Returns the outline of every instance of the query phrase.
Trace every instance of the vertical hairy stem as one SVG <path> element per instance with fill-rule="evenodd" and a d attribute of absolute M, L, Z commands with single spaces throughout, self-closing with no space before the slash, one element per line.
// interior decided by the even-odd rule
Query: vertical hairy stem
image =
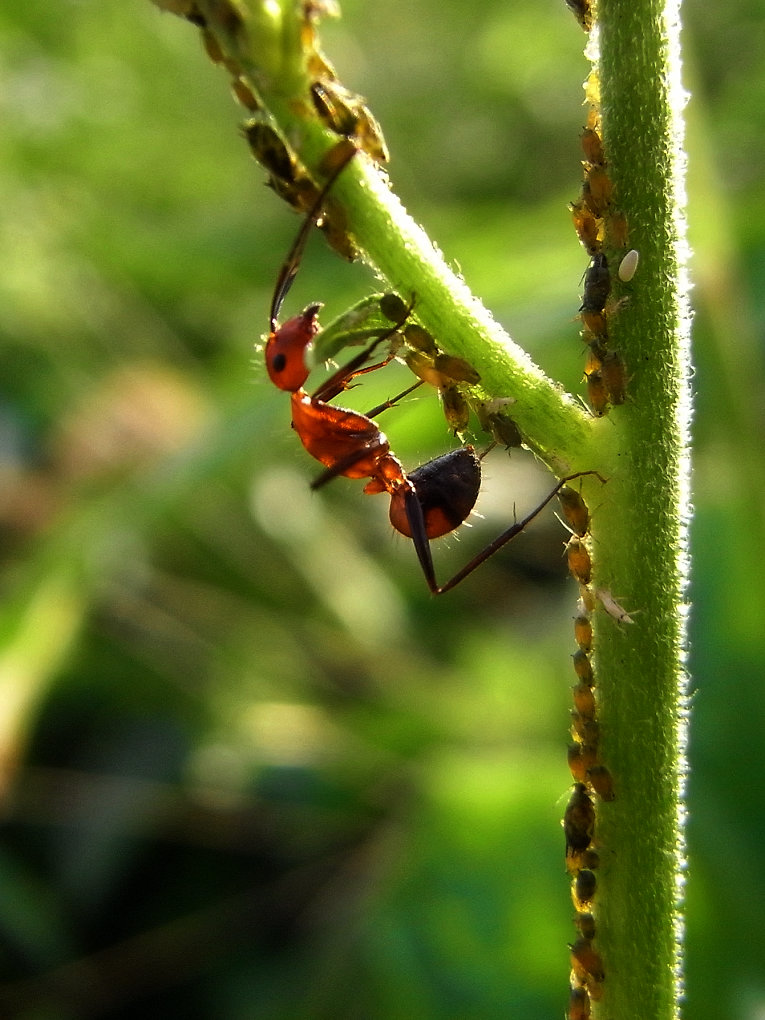
<path fill-rule="evenodd" d="M 598 940 L 607 978 L 602 1002 L 593 1005 L 593 1015 L 625 1020 L 639 1015 L 658 1020 L 675 1016 L 679 1006 L 682 925 L 679 912 L 684 864 L 682 793 L 684 772 L 687 549 L 689 512 L 689 318 L 687 295 L 682 129 L 684 97 L 680 84 L 678 3 L 674 0 L 601 0 L 598 9 L 603 134 L 618 206 L 628 215 L 630 245 L 641 253 L 629 307 L 613 317 L 612 341 L 622 352 L 631 379 L 628 404 L 611 414 L 615 443 L 609 492 L 592 520 L 597 584 L 608 588 L 635 613 L 635 625 L 619 629 L 608 619 L 597 619 L 595 642 L 603 759 L 615 776 L 616 800 L 600 806 L 597 833 L 602 862 L 598 887 Z"/>

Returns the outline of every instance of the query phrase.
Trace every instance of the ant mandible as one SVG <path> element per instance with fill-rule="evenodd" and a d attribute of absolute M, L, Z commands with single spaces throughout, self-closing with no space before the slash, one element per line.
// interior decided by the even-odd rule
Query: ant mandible
<path fill-rule="evenodd" d="M 291 394 L 292 424 L 307 452 L 327 468 L 311 485 L 314 490 L 336 477 L 368 478 L 364 493 L 387 492 L 391 499 L 389 515 L 394 529 L 412 540 L 430 592 L 436 596 L 452 589 L 497 551 L 519 534 L 570 480 L 596 472 L 578 472 L 563 478 L 536 508 L 497 537 L 442 586 L 437 583 L 429 541 L 450 533 L 467 519 L 477 500 L 481 483 L 481 463 L 472 446 L 463 447 L 433 459 L 408 474 L 390 448 L 388 439 L 371 417 L 415 388 L 419 383 L 366 415 L 328 402 L 348 388 L 354 378 L 388 364 L 395 357 L 392 353 L 373 365 L 365 365 L 377 347 L 395 334 L 412 312 L 411 304 L 400 321 L 395 323 L 310 395 L 303 387 L 310 372 L 305 357 L 318 331 L 319 303 L 312 304 L 279 327 L 277 317 L 298 270 L 311 228 L 321 218 L 323 205 L 334 182 L 358 150 L 349 146 L 312 205 L 278 274 L 270 310 L 270 330 L 264 353 L 269 378 L 278 388 Z"/>

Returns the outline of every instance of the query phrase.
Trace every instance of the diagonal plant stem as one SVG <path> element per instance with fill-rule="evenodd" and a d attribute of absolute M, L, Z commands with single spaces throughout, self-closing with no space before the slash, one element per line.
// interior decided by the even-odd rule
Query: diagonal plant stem
<path fill-rule="evenodd" d="M 532 451 L 559 475 L 602 466 L 594 463 L 598 426 L 578 402 L 566 394 L 536 366 L 524 350 L 515 344 L 432 244 L 424 231 L 413 221 L 389 187 L 386 178 L 366 156 L 361 155 L 350 163 L 333 187 L 332 199 L 341 207 L 352 235 L 370 266 L 407 300 L 415 296 L 417 318 L 436 338 L 445 352 L 467 359 L 480 373 L 482 390 L 487 398 L 511 398 L 513 417 Z M 322 180 L 321 162 L 337 139 L 318 120 L 309 101 L 310 76 L 305 42 L 306 30 L 300 3 L 254 0 L 198 0 L 192 7 L 200 13 L 226 60 L 255 91 L 280 134 L 287 139 L 315 180 Z M 186 10 L 190 5 L 184 0 L 155 0 L 159 6 Z"/>

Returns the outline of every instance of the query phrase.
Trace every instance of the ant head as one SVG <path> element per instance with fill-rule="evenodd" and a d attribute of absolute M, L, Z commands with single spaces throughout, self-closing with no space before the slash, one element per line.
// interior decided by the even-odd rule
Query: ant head
<path fill-rule="evenodd" d="M 427 538 L 432 539 L 440 537 L 454 530 L 467 519 L 477 500 L 481 483 L 481 470 L 480 461 L 472 446 L 466 446 L 449 452 L 430 461 L 411 472 L 408 477 L 413 485 L 422 510 Z M 394 493 L 391 498 L 390 519 L 394 528 L 407 537 L 412 537 L 412 526 L 402 493 Z"/>
<path fill-rule="evenodd" d="M 268 338 L 265 353 L 266 366 L 270 379 L 279 389 L 294 393 L 302 387 L 310 373 L 305 362 L 305 352 L 318 331 L 317 317 L 322 305 L 317 303 L 309 306 L 301 313 L 288 320 L 280 327 L 273 329 Z"/>

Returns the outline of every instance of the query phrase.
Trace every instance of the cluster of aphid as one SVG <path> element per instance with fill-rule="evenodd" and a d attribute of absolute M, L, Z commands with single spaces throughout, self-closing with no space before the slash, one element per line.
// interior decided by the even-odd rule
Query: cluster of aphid
<path fill-rule="evenodd" d="M 584 276 L 584 289 L 579 313 L 582 324 L 582 338 L 587 346 L 585 374 L 589 402 L 594 414 L 601 417 L 611 406 L 625 403 L 627 385 L 626 370 L 622 356 L 609 342 L 608 319 L 618 311 L 625 298 L 615 301 L 611 298 L 612 278 L 609 259 L 627 246 L 627 224 L 625 216 L 612 204 L 613 190 L 604 153 L 597 105 L 590 107 L 587 124 L 582 133 L 584 179 L 580 196 L 571 206 L 572 218 L 580 241 L 590 256 L 590 262 Z M 637 271 L 638 253 L 632 249 L 622 257 L 617 272 L 620 281 L 629 282 Z"/>
<path fill-rule="evenodd" d="M 334 69 L 318 47 L 316 25 L 321 16 L 334 12 L 331 0 L 304 0 L 301 9 L 301 47 L 310 84 L 311 107 L 305 114 L 314 116 L 341 141 L 325 157 L 322 169 L 327 175 L 346 160 L 349 151 L 364 150 L 377 164 L 388 160 L 388 151 L 380 126 L 361 97 L 345 88 L 338 79 Z M 157 0 L 200 28 L 205 51 L 213 62 L 223 66 L 231 76 L 231 86 L 234 97 L 251 115 L 241 128 L 253 155 L 268 173 L 268 185 L 298 212 L 308 213 L 318 200 L 320 190 L 292 147 L 277 130 L 238 63 L 222 51 L 203 14 L 194 0 Z M 324 231 L 329 243 L 342 256 L 352 262 L 357 254 L 340 208 L 329 197 L 318 226 Z M 230 34 L 244 33 L 246 26 L 235 6 L 225 0 L 218 0 L 214 15 Z"/>
<path fill-rule="evenodd" d="M 328 129 L 340 139 L 325 157 L 321 169 L 326 175 L 343 166 L 356 151 L 362 150 L 378 164 L 388 160 L 388 152 L 380 127 L 361 97 L 347 90 L 337 79 L 331 66 L 314 45 L 309 49 L 308 70 L 315 78 L 310 88 L 314 113 Z M 269 174 L 268 185 L 299 212 L 308 213 L 319 199 L 320 190 L 299 160 L 295 152 L 274 128 L 264 113 L 259 113 L 244 124 L 243 131 L 253 155 Z M 324 232 L 329 244 L 349 262 L 356 258 L 357 251 L 349 234 L 341 206 L 327 196 L 318 225 Z M 313 21 L 309 18 L 306 22 L 313 32 Z"/>
<path fill-rule="evenodd" d="M 568 750 L 568 762 L 575 784 L 564 815 L 567 869 L 572 879 L 572 896 L 576 912 L 575 922 L 579 935 L 570 947 L 572 964 L 569 1017 L 573 1020 L 589 1017 L 590 999 L 600 999 L 605 975 L 600 956 L 593 944 L 597 928 L 592 910 L 597 885 L 596 878 L 599 856 L 593 844 L 596 818 L 593 796 L 609 802 L 615 797 L 612 776 L 601 759 L 595 683 L 592 661 L 593 632 L 591 616 L 598 603 L 608 612 L 626 622 L 631 622 L 607 591 L 595 591 L 591 586 L 591 560 L 586 541 L 589 530 L 590 515 L 582 496 L 576 489 L 566 486 L 558 494 L 563 514 L 572 532 L 566 551 L 570 571 L 580 585 L 580 597 L 574 624 L 574 634 L 578 648 L 572 659 L 578 683 L 573 689 L 572 732 L 573 741 Z"/>
<path fill-rule="evenodd" d="M 573 689 L 572 742 L 568 751 L 568 763 L 575 783 L 563 818 L 567 869 L 571 878 L 577 938 L 570 946 L 571 970 L 567 1020 L 589 1020 L 592 1002 L 601 999 L 605 974 L 602 958 L 596 947 L 596 922 L 593 910 L 597 889 L 597 871 L 600 860 L 595 837 L 596 815 L 594 796 L 609 802 L 615 797 L 613 778 L 601 758 L 595 677 L 592 662 L 593 631 L 591 617 L 597 603 L 621 624 L 633 622 L 608 591 L 591 588 L 592 565 L 586 539 L 589 531 L 589 511 L 577 490 L 566 487 L 558 494 L 564 514 L 573 534 L 566 548 L 569 570 L 580 585 L 580 597 L 574 624 L 574 635 L 578 648 L 572 659 L 578 683 Z M 585 374 L 589 402 L 594 415 L 603 416 L 611 405 L 622 405 L 626 399 L 627 381 L 624 360 L 609 339 L 609 321 L 626 298 L 613 301 L 610 262 L 621 254 L 617 275 L 624 284 L 632 280 L 638 265 L 638 251 L 626 251 L 628 232 L 626 217 L 613 205 L 613 190 L 601 137 L 597 78 L 594 71 L 587 86 L 590 108 L 581 138 L 584 174 L 581 195 L 571 206 L 574 227 L 590 259 L 585 275 L 581 308 L 582 338 L 587 347 Z M 592 28 L 592 12 L 589 0 L 565 0 L 585 32 Z"/>

